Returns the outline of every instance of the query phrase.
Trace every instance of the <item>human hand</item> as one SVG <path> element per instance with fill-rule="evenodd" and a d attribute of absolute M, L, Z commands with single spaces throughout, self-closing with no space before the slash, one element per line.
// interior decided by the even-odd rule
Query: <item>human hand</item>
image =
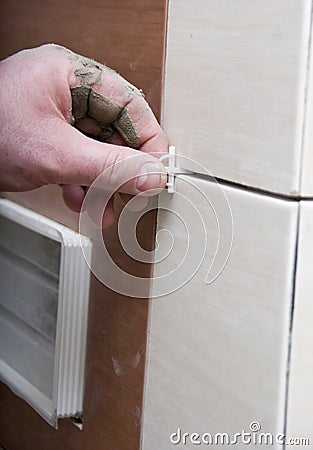
<path fill-rule="evenodd" d="M 53 44 L 49 44 L 36 48 L 22 51 L 0 62 L 0 115 L 1 119 L 0 140 L 0 191 L 26 191 L 51 183 L 62 185 L 64 202 L 74 211 L 80 211 L 87 187 L 107 168 L 112 167 L 109 175 L 115 183 L 126 179 L 131 180 L 122 186 L 121 191 L 133 195 L 149 189 L 165 187 L 166 181 L 166 173 L 162 164 L 153 155 L 167 153 L 167 139 L 140 91 L 115 72 L 103 65 L 92 60 L 76 54 L 65 48 Z M 127 159 L 127 164 L 116 165 L 117 169 L 113 170 L 116 163 Z"/>

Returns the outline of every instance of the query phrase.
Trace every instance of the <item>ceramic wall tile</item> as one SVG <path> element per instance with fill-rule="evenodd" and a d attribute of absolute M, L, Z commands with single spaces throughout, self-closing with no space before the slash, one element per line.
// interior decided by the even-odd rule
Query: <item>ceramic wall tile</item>
<path fill-rule="evenodd" d="M 292 196 L 299 195 L 301 188 L 305 195 L 313 195 L 312 177 L 308 177 L 302 188 L 300 178 L 305 116 L 309 114 L 307 80 L 308 53 L 310 36 L 312 0 L 268 0 L 260 2 L 248 0 L 231 1 L 227 0 L 199 0 L 195 3 L 185 0 L 169 0 L 169 15 L 164 106 L 164 125 L 172 144 L 176 145 L 178 153 L 191 157 L 204 165 L 217 177 L 274 192 Z M 307 145 L 308 153 L 305 157 L 313 161 L 312 146 Z"/>
<path fill-rule="evenodd" d="M 169 256 L 155 265 L 155 276 L 164 276 L 154 283 L 153 293 L 157 296 L 165 285 L 168 291 L 178 286 L 177 277 L 188 268 L 200 265 L 194 276 L 183 287 L 153 301 L 150 320 L 150 336 L 146 385 L 143 439 L 142 450 L 169 449 L 174 448 L 169 436 L 180 428 L 182 433 L 234 433 L 249 429 L 250 422 L 258 421 L 263 432 L 284 432 L 290 318 L 293 290 L 293 279 L 298 217 L 298 203 L 224 186 L 223 190 L 228 200 L 233 217 L 233 243 L 231 252 L 224 269 L 212 284 L 204 284 L 216 250 L 219 235 L 217 223 L 222 231 L 219 240 L 229 245 L 229 237 L 222 227 L 227 211 L 215 206 L 221 205 L 220 188 L 216 184 L 194 177 L 181 176 L 176 181 L 176 191 L 172 196 L 165 191 L 160 198 L 158 250 L 165 255 L 167 246 L 173 249 Z M 216 263 L 222 268 L 227 252 L 217 253 Z M 183 448 L 195 448 L 188 439 Z M 172 233 L 174 244 L 168 234 L 161 229 L 167 229 Z M 203 230 L 197 216 L 199 212 L 203 220 Z M 165 275 L 171 272 L 167 286 Z M 174 268 L 181 262 L 177 275 Z M 196 246 L 199 252 L 190 253 Z M 192 243 L 188 249 L 188 240 Z"/>
<path fill-rule="evenodd" d="M 313 248 L 313 201 L 302 201 L 300 208 L 300 222 L 295 296 L 290 365 L 290 374 L 288 394 L 288 404 L 287 429 L 289 437 L 305 438 L 309 438 L 312 446 L 313 440 L 313 430 L 312 426 L 313 420 L 313 328 L 312 324 L 313 318 L 312 286 L 313 272 L 312 260 Z"/>

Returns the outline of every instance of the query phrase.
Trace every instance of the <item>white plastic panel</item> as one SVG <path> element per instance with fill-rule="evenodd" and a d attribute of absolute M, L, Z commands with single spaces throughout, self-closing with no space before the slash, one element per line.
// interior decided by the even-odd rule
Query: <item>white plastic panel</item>
<path fill-rule="evenodd" d="M 56 427 L 58 417 L 82 415 L 82 409 L 85 350 L 87 324 L 89 289 L 89 268 L 81 250 L 82 245 L 86 256 L 90 259 L 91 243 L 88 239 L 65 227 L 32 211 L 15 204 L 11 201 L 2 199 L 0 203 L 0 323 L 0 374 L 2 379 L 15 392 L 27 401 L 52 424 Z"/>

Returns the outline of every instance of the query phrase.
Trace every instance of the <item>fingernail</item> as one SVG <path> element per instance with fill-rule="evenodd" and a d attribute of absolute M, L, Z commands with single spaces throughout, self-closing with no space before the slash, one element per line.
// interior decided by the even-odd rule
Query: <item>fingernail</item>
<path fill-rule="evenodd" d="M 147 163 L 142 166 L 139 171 L 137 177 L 137 189 L 141 190 L 141 191 L 158 188 L 163 188 L 167 181 L 167 174 L 163 168 L 159 165 L 152 162 L 153 163 Z"/>

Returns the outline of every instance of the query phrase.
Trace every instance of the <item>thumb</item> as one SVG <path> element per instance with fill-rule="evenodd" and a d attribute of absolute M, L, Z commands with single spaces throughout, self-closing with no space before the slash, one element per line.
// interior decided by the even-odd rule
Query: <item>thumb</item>
<path fill-rule="evenodd" d="M 141 192 L 152 189 L 161 189 L 165 187 L 167 179 L 167 174 L 163 164 L 156 158 L 150 154 L 122 146 L 99 142 L 84 135 L 80 131 L 59 119 L 54 131 L 55 152 L 51 170 L 50 183 L 90 186 L 100 174 L 104 174 L 103 180 L 104 188 L 113 188 L 118 187 L 119 192 L 135 195 Z"/>

